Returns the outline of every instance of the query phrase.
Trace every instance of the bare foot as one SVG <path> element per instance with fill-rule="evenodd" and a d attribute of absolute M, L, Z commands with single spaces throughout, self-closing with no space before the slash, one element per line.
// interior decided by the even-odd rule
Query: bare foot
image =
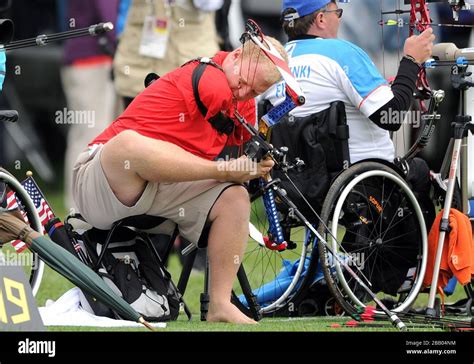
<path fill-rule="evenodd" d="M 220 304 L 216 304 L 210 303 L 209 310 L 207 316 L 207 322 L 222 322 L 240 324 L 259 324 L 252 319 L 248 317 L 243 313 L 235 306 L 230 302 L 228 303 Z"/>

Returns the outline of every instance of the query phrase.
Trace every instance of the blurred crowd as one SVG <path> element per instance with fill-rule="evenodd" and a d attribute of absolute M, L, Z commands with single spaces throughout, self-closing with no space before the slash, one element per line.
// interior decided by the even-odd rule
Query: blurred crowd
<path fill-rule="evenodd" d="M 246 18 L 257 20 L 265 33 L 286 42 L 280 21 L 281 0 L 21 0 L 0 1 L 1 18 L 8 17 L 15 21 L 15 40 L 85 27 L 102 22 L 113 22 L 115 30 L 100 37 L 75 38 L 62 43 L 10 52 L 7 63 L 7 79 L 0 101 L 0 107 L 18 109 L 21 117 L 19 126 L 0 126 L 2 142 L 1 163 L 11 170 L 18 161 L 33 165 L 38 175 L 47 182 L 63 181 L 68 192 L 70 172 L 75 158 L 97 134 L 101 133 L 144 87 L 143 80 L 150 71 L 162 75 L 198 56 L 212 56 L 219 50 L 229 50 L 236 46 Z M 380 0 L 354 0 L 339 6 L 352 8 L 343 19 L 340 36 L 364 48 L 387 78 L 398 68 L 399 49 L 408 32 L 407 28 L 388 26 L 381 32 Z M 469 46 L 472 33 L 470 28 L 436 28 L 437 41 L 452 41 L 460 48 Z M 447 4 L 432 4 L 434 22 L 452 23 L 452 12 Z M 434 83 L 449 89 L 449 78 L 437 75 Z M 474 24 L 474 15 L 468 12 L 459 19 L 461 23 Z M 384 10 L 397 8 L 398 0 L 385 0 L 383 4 Z M 457 100 L 449 100 L 445 110 L 455 109 Z M 69 192 L 66 196 L 66 208 L 74 208 Z"/>

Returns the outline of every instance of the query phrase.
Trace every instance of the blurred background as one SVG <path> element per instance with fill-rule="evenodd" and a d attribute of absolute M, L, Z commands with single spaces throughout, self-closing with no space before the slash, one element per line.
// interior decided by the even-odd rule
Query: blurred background
<path fill-rule="evenodd" d="M 15 26 L 14 41 L 73 29 L 107 21 L 114 22 L 115 32 L 106 36 L 66 42 L 52 43 L 45 47 L 34 47 L 7 52 L 7 75 L 3 91 L 0 95 L 0 108 L 19 110 L 21 119 L 14 125 L 0 125 L 0 163 L 22 180 L 29 169 L 33 171 L 57 215 L 63 217 L 74 204 L 67 197 L 67 159 L 82 149 L 114 119 L 143 86 L 143 82 L 127 85 L 132 81 L 121 63 L 142 59 L 140 66 L 147 71 L 162 74 L 197 56 L 212 56 L 218 49 L 229 50 L 238 46 L 245 19 L 254 18 L 267 34 L 286 42 L 280 26 L 281 0 L 106 0 L 0 0 L 0 17 L 13 19 Z M 385 10 L 392 10 L 403 4 L 397 0 L 353 0 L 349 3 L 338 4 L 344 9 L 340 38 L 353 42 L 368 52 L 380 70 L 387 78 L 395 75 L 405 39 L 408 33 L 408 27 L 386 26 L 381 28 L 381 4 Z M 167 56 L 155 62 L 147 62 L 146 56 L 130 54 L 133 47 L 127 44 L 139 43 L 145 18 L 151 14 L 158 14 L 164 3 L 180 9 L 180 19 L 186 20 L 175 33 L 184 32 L 187 27 L 203 25 L 209 40 L 205 42 L 186 35 L 187 43 L 178 52 L 180 57 Z M 472 45 L 472 28 L 435 27 L 438 41 L 455 43 L 460 49 Z M 425 155 L 433 169 L 438 167 L 449 137 L 447 121 L 445 127 L 438 130 L 436 139 Z M 453 23 L 452 11 L 447 4 L 431 4 L 432 18 L 435 23 Z M 452 120 L 458 109 L 459 94 L 449 92 L 442 111 L 446 121 Z M 432 87 L 450 90 L 449 70 L 430 72 Z M 473 11 L 463 13 L 458 21 L 462 24 L 474 24 Z M 82 114 L 74 114 L 68 119 L 69 111 L 86 112 Z M 384 22 L 397 17 L 393 15 L 382 18 Z M 133 77 L 133 66 L 130 72 Z"/>

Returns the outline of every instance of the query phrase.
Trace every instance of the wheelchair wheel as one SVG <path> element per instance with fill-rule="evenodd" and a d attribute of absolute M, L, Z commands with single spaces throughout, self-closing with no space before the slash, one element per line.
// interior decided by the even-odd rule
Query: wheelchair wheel
<path fill-rule="evenodd" d="M 18 264 L 22 266 L 29 281 L 34 295 L 36 295 L 40 287 L 41 282 L 44 270 L 44 262 L 40 260 L 38 255 L 27 249 L 17 254 L 16 251 L 11 242 L 4 244 L 1 248 L 1 252 L 8 265 L 9 264 Z M 2 182 L 6 184 L 8 190 L 13 191 L 17 197 L 19 208 L 26 215 L 30 225 L 38 232 L 42 232 L 43 228 L 39 216 L 31 199 L 27 193 L 15 177 L 1 167 L 0 169 L 0 183 Z"/>
<path fill-rule="evenodd" d="M 269 224 L 261 197 L 252 202 L 250 237 L 242 260 L 242 264 L 253 293 L 256 297 L 261 309 L 260 313 L 266 316 L 291 316 L 298 315 L 299 304 L 304 296 L 305 288 L 311 283 L 318 264 L 311 264 L 314 239 L 305 227 L 301 226 L 298 221 L 290 216 L 282 217 L 281 225 L 285 233 L 286 240 L 289 244 L 287 248 L 281 251 L 272 250 L 265 245 L 264 241 L 267 237 Z M 244 297 L 241 287 L 237 281 L 234 287 L 234 294 L 233 302 L 245 313 L 249 313 L 247 301 Z"/>
<path fill-rule="evenodd" d="M 362 162 L 343 172 L 332 185 L 324 202 L 321 217 L 327 229 L 320 223 L 319 232 L 332 248 L 356 273 L 382 301 L 389 308 L 396 312 L 406 311 L 412 305 L 420 291 L 426 268 L 427 254 L 427 235 L 423 215 L 414 195 L 404 180 L 392 169 L 383 164 L 374 162 Z M 376 305 L 356 281 L 344 270 L 342 266 L 327 250 L 324 244 L 318 244 L 320 259 L 325 278 L 334 296 L 343 308 L 351 315 L 357 314 L 367 305 Z"/>

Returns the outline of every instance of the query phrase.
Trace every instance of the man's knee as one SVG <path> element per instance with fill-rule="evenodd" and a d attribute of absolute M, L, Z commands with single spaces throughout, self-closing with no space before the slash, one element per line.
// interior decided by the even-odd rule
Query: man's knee
<path fill-rule="evenodd" d="M 250 207 L 250 201 L 247 189 L 244 186 L 232 186 L 228 188 L 224 191 L 219 199 L 223 199 L 227 204 L 237 204 L 244 207 Z"/>
<path fill-rule="evenodd" d="M 133 163 L 136 157 L 136 152 L 142 150 L 136 146 L 143 145 L 140 141 L 141 135 L 131 130 L 126 130 L 113 137 L 110 141 L 105 144 L 101 157 L 101 161 L 104 168 L 108 170 L 111 168 L 115 170 L 118 169 L 127 171 L 132 169 Z"/>
<path fill-rule="evenodd" d="M 128 154 L 133 153 L 133 151 L 137 150 L 137 146 L 140 145 L 140 139 L 142 136 L 138 133 L 132 130 L 125 130 L 120 133 L 112 138 L 105 146 L 111 147 L 115 150 L 113 151 L 122 154 Z"/>
<path fill-rule="evenodd" d="M 213 208 L 211 216 L 217 217 L 219 215 L 226 212 L 229 212 L 237 216 L 242 217 L 248 218 L 250 214 L 250 201 L 247 189 L 242 186 L 232 186 L 228 188 L 221 194 Z"/>

